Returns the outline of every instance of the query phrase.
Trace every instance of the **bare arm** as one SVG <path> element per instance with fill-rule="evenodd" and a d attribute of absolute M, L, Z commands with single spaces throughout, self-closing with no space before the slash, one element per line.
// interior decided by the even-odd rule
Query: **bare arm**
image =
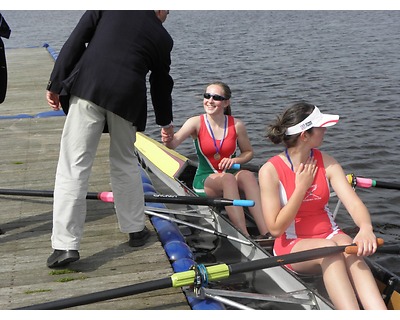
<path fill-rule="evenodd" d="M 235 119 L 235 124 L 236 130 L 238 137 L 238 145 L 240 150 L 240 154 L 239 156 L 235 158 L 237 163 L 243 164 L 248 162 L 252 159 L 254 155 L 253 150 L 246 128 L 244 124 L 241 120 L 237 119 Z"/>
<path fill-rule="evenodd" d="M 175 149 L 176 148 L 191 135 L 194 139 L 197 135 L 198 129 L 200 124 L 200 120 L 199 116 L 195 116 L 188 119 L 178 131 L 174 134 L 172 139 L 169 139 L 165 138 L 162 134 L 162 141 L 164 145 L 171 149 Z"/>
<path fill-rule="evenodd" d="M 234 158 L 222 158 L 218 165 L 219 169 L 223 170 L 230 169 L 233 164 L 243 164 L 248 162 L 252 159 L 254 154 L 253 150 L 246 128 L 244 124 L 241 120 L 235 118 L 235 127 L 237 135 L 238 142 L 238 146 L 240 150 L 240 154 Z"/>
<path fill-rule="evenodd" d="M 328 178 L 333 189 L 351 216 L 355 223 L 360 229 L 352 242 L 357 243 L 359 249 L 358 251 L 358 255 L 370 255 L 377 249 L 376 241 L 376 237 L 373 232 L 373 228 L 369 211 L 357 194 L 350 185 L 342 168 L 338 162 L 332 157 L 324 153 L 324 162 L 326 169 L 327 178 Z"/>

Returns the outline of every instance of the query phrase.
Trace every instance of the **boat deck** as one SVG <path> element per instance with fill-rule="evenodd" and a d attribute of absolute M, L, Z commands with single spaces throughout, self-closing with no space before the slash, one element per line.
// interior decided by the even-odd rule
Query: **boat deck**
<path fill-rule="evenodd" d="M 68 269 L 53 270 L 46 267 L 46 261 L 52 250 L 50 240 L 52 225 L 52 198 L 47 198 L 0 195 L 1 210 L 0 219 L 0 254 L 1 258 L 0 281 L 0 309 L 5 310 L 18 308 L 130 285 L 165 278 L 174 273 L 151 222 L 147 219 L 146 223 L 152 234 L 147 244 L 141 248 L 132 248 L 127 245 L 128 236 L 120 232 L 112 204 L 94 200 L 88 200 L 87 215 L 84 235 L 80 251 L 81 259 L 69 265 Z M 0 165 L 1 189 L 10 189 L 53 190 L 55 172 L 59 150 L 59 142 L 65 117 L 34 118 L 0 119 Z M 9 81 L 6 99 L 0 106 L 0 116 L 26 114 L 34 116 L 50 110 L 45 100 L 45 88 L 52 68 L 53 60 L 45 48 L 6 49 Z M 72 308 L 72 309 L 155 310 L 191 310 L 181 288 L 169 288 Z M 90 181 L 89 192 L 109 191 L 108 144 L 109 135 L 103 135 L 99 146 Z"/>

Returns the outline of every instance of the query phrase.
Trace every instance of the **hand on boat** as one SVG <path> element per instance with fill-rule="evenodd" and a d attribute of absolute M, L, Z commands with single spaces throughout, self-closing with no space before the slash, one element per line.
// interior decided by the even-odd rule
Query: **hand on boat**
<path fill-rule="evenodd" d="M 49 91 L 46 92 L 46 97 L 48 104 L 52 109 L 56 111 L 60 110 L 61 104 L 60 105 L 59 95 L 53 92 Z"/>

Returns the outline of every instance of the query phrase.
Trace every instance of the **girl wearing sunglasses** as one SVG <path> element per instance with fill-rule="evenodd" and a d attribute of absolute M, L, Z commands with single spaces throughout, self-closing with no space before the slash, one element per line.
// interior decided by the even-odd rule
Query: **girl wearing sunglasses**
<path fill-rule="evenodd" d="M 219 197 L 234 199 L 240 199 L 240 192 L 244 193 L 246 199 L 255 200 L 255 206 L 248 208 L 257 225 L 261 238 L 269 238 L 268 230 L 262 214 L 259 186 L 254 174 L 247 170 L 231 170 L 232 164 L 245 164 L 253 158 L 253 150 L 244 123 L 231 115 L 230 101 L 231 93 L 229 86 L 222 82 L 215 82 L 208 85 L 203 96 L 203 105 L 205 113 L 188 119 L 178 131 L 172 136 L 162 133 L 162 141 L 168 148 L 175 149 L 188 138 L 192 137 L 198 158 L 199 163 L 193 183 L 193 187 L 196 193 L 202 196 Z M 232 223 L 246 235 L 250 237 L 246 224 L 243 208 L 238 206 L 227 206 L 226 211 Z M 238 146 L 241 154 L 236 154 Z"/>

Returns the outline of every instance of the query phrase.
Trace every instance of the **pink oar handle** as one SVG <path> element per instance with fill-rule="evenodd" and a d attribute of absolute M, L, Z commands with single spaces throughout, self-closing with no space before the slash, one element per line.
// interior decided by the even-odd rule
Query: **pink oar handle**
<path fill-rule="evenodd" d="M 363 188 L 372 188 L 370 187 L 374 186 L 373 181 L 372 179 L 357 177 L 356 180 L 356 186 Z"/>
<path fill-rule="evenodd" d="M 99 192 L 98 198 L 104 202 L 114 202 L 114 200 L 113 193 L 111 192 L 101 192 L 100 194 Z"/>

